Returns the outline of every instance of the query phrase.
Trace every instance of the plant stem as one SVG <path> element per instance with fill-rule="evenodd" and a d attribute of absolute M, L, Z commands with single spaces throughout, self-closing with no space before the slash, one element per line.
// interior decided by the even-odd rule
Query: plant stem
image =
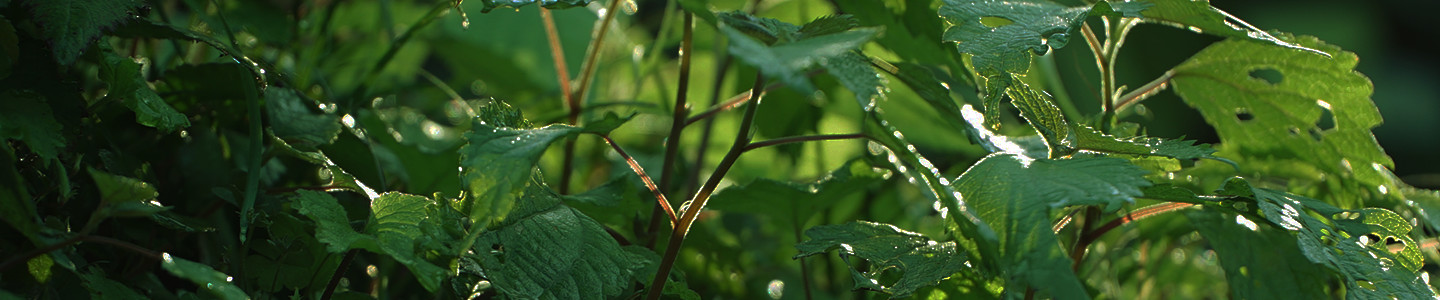
<path fill-rule="evenodd" d="M 585 101 L 590 85 L 593 80 L 602 44 L 616 15 L 620 13 L 617 9 L 619 4 L 622 0 L 611 0 L 606 9 L 599 28 L 588 47 L 586 57 L 581 70 L 578 87 L 573 90 L 567 90 L 568 85 L 561 87 L 562 91 L 574 94 L 568 97 L 569 125 L 580 126 L 579 118 L 582 113 L 581 103 Z M 562 169 L 558 193 L 563 194 L 568 194 L 573 171 L 574 155 L 576 144 L 575 138 L 568 138 L 564 146 L 563 155 Z"/>
<path fill-rule="evenodd" d="M 1112 230 L 1128 223 L 1194 206 L 1194 203 L 1176 202 L 1166 202 L 1141 208 L 1106 223 L 1098 227 L 1093 226 L 1099 215 L 1099 209 L 1095 207 L 1087 207 L 1084 222 L 1084 226 L 1076 242 L 1071 254 L 1073 261 L 1072 269 L 1077 271 L 1085 254 L 1086 248 L 1100 237 Z"/>
<path fill-rule="evenodd" d="M 678 220 L 676 214 L 670 206 L 667 198 L 651 178 L 635 160 L 607 135 L 600 135 L 618 154 L 624 158 L 629 166 L 642 180 L 648 189 L 655 195 L 657 202 L 657 206 L 662 209 L 667 214 L 670 219 L 672 228 Z"/>
<path fill-rule="evenodd" d="M 357 253 L 358 249 L 352 249 L 347 251 L 329 282 L 327 284 L 321 298 L 322 300 L 326 300 L 330 299 L 343 276 L 344 272 L 352 262 Z"/>
<path fill-rule="evenodd" d="M 544 26 L 552 57 L 563 102 L 572 111 L 577 110 L 578 102 L 574 101 L 573 96 L 568 89 L 571 81 L 569 77 L 568 68 L 564 58 L 563 48 L 550 10 L 540 6 L 539 11 Z M 576 121 L 573 112 L 570 121 L 572 124 Z"/>
<path fill-rule="evenodd" d="M 734 96 L 722 103 L 714 106 L 685 120 L 685 125 L 687 125 L 706 119 L 720 112 L 724 112 L 744 104 L 752 98 L 753 91 Z M 762 92 L 766 92 L 777 88 L 782 84 L 777 82 L 763 88 Z"/>
<path fill-rule="evenodd" d="M 835 140 L 856 139 L 869 138 L 865 135 L 860 133 L 852 133 L 850 134 L 830 134 L 816 135 L 796 136 L 774 139 L 751 143 L 745 147 L 743 151 L 748 151 L 760 148 L 798 142 L 813 141 Z"/>
<path fill-rule="evenodd" d="M 654 300 L 659 299 L 662 294 L 663 287 L 690 227 L 697 218 L 712 194 L 728 171 L 735 163 L 753 138 L 751 127 L 758 108 L 761 91 L 764 85 L 764 76 L 757 74 L 756 79 L 751 92 L 757 100 L 747 106 L 734 143 L 703 186 L 683 207 L 685 211 L 678 224 L 673 230 L 664 255 L 650 287 L 647 299 Z"/>
<path fill-rule="evenodd" d="M 1167 88 L 1169 84 L 1169 80 L 1173 78 L 1174 71 L 1168 71 L 1157 78 L 1146 84 L 1119 97 L 1116 106 L 1117 113 L 1125 111 L 1128 107 L 1154 95 Z"/>
<path fill-rule="evenodd" d="M 674 164 L 676 160 L 683 130 L 688 123 L 685 122 L 688 115 L 688 92 L 693 54 L 693 13 L 683 12 L 682 29 L 682 41 L 679 55 L 680 61 L 680 70 L 676 98 L 676 103 L 673 108 L 671 129 L 666 142 L 659 187 L 666 192 L 672 190 L 671 182 L 675 175 L 675 169 Z M 658 228 L 658 216 L 661 209 L 670 215 L 672 227 L 678 221 L 668 201 L 660 201 L 652 212 L 646 232 L 651 238 L 647 238 L 647 246 L 653 246 L 655 232 Z"/>

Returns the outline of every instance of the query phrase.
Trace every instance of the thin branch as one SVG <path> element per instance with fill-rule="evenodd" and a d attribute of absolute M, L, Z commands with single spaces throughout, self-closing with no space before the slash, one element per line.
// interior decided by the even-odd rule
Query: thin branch
<path fill-rule="evenodd" d="M 646 299 L 655 300 L 660 298 L 665 282 L 676 259 L 690 227 L 698 217 L 700 212 L 708 202 L 709 198 L 729 170 L 735 163 L 753 137 L 751 129 L 758 106 L 760 97 L 756 97 L 756 101 L 747 106 L 737 134 L 736 139 L 731 148 L 698 192 L 682 207 L 685 211 L 680 220 L 673 230 L 664 255 L 650 286 L 651 287 Z M 750 94 L 759 94 L 764 85 L 764 75 L 757 75 Z"/>
<path fill-rule="evenodd" d="M 685 126 L 703 120 L 721 112 L 730 110 L 746 103 L 752 98 L 751 95 L 756 91 L 752 90 L 752 91 L 734 96 L 722 103 L 714 106 L 685 120 Z M 765 87 L 759 91 L 763 93 L 780 87 L 781 83 L 776 82 Z"/>
<path fill-rule="evenodd" d="M 675 177 L 676 169 L 674 165 L 678 155 L 681 136 L 686 124 L 686 117 L 688 113 L 688 92 L 691 70 L 691 62 L 693 58 L 693 14 L 682 10 L 683 18 L 681 47 L 679 51 L 680 63 L 680 72 L 676 97 L 676 102 L 673 108 L 671 130 L 665 146 L 661 172 L 660 187 L 663 191 L 670 191 L 672 181 Z M 658 215 L 662 209 L 670 216 L 672 229 L 678 219 L 666 200 L 652 210 L 647 231 L 647 247 L 653 245 L 654 238 L 652 233 L 658 229 Z"/>
<path fill-rule="evenodd" d="M 1174 70 L 1166 72 L 1154 80 L 1120 97 L 1117 102 L 1116 106 L 1116 110 L 1123 111 L 1130 106 L 1157 94 L 1167 88 L 1171 80 L 1174 76 Z"/>
<path fill-rule="evenodd" d="M 587 49 L 587 54 L 581 70 L 578 87 L 573 90 L 567 90 L 568 84 L 562 87 L 562 92 L 566 92 L 569 115 L 569 124 L 579 126 L 579 119 L 582 112 L 581 105 L 585 100 L 598 62 L 599 54 L 603 48 L 601 46 L 617 14 L 618 4 L 623 0 L 612 0 L 604 11 L 599 29 L 595 34 Z M 571 176 L 574 164 L 574 155 L 576 144 L 576 138 L 569 138 L 564 145 L 563 152 L 561 180 L 559 190 L 559 194 L 568 194 L 571 180 Z"/>
<path fill-rule="evenodd" d="M 850 134 L 832 134 L 816 135 L 796 136 L 774 139 L 751 143 L 745 146 L 743 151 L 748 151 L 760 148 L 785 144 L 809 141 L 839 140 L 854 139 L 860 139 L 869 138 L 865 135 L 860 133 L 854 133 Z"/>
<path fill-rule="evenodd" d="M 343 278 L 344 272 L 352 262 L 357 253 L 358 249 L 351 249 L 345 254 L 335 272 L 323 291 L 321 299 L 326 300 L 331 299 L 332 296 L 341 279 Z"/>
<path fill-rule="evenodd" d="M 655 195 L 657 203 L 669 217 L 673 228 L 679 220 L 674 210 L 670 207 L 668 200 L 663 193 L 652 180 L 650 176 L 643 169 L 636 160 L 635 160 L 607 135 L 600 135 L 621 157 L 625 159 L 630 168 L 639 176 L 649 190 Z"/>
<path fill-rule="evenodd" d="M 563 102 L 572 112 L 579 111 L 579 102 L 575 101 L 569 89 L 571 81 L 569 74 L 567 65 L 564 58 L 564 52 L 552 14 L 549 9 L 540 6 L 539 10 L 541 18 L 545 28 L 552 58 L 555 68 Z M 577 113 L 572 113 L 570 121 L 572 125 L 576 122 L 576 117 Z"/>
<path fill-rule="evenodd" d="M 1096 228 L 1086 235 L 1083 239 L 1094 240 L 1114 229 L 1126 224 L 1143 219 L 1163 214 L 1194 206 L 1196 204 L 1181 202 L 1167 202 L 1149 206 L 1139 209 L 1119 218 L 1110 221 L 1101 226 Z"/>

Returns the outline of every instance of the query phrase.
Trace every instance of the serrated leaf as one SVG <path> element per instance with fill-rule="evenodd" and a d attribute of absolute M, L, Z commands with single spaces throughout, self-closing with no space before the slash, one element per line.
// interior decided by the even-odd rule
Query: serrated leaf
<path fill-rule="evenodd" d="M 290 88 L 270 87 L 265 91 L 266 115 L 270 121 L 270 128 L 275 136 L 286 141 L 290 145 L 301 151 L 315 151 L 318 147 L 332 143 L 337 137 L 342 128 L 338 117 L 332 114 L 312 112 L 306 102 L 300 98 L 299 93 Z"/>
<path fill-rule="evenodd" d="M 1210 5 L 1209 0 L 1147 0 L 1148 7 L 1138 12 L 1141 20 L 1147 23 L 1155 23 L 1222 37 L 1243 39 L 1311 52 L 1315 54 L 1327 56 L 1331 54 L 1308 46 L 1289 42 L 1258 29 L 1235 17 Z M 1122 3 L 1134 3 L 1140 1 L 1112 3 L 1118 7 Z"/>
<path fill-rule="evenodd" d="M 774 35 L 772 27 L 755 25 L 746 27 L 722 26 L 720 30 L 730 41 L 729 52 L 747 64 L 758 68 L 765 76 L 778 79 L 790 87 L 803 91 L 812 91 L 814 88 L 805 73 L 806 69 L 827 59 L 833 58 L 849 52 L 870 41 L 879 31 L 875 28 L 859 28 L 837 33 L 815 36 L 807 36 L 803 39 L 790 41 L 786 35 L 779 35 L 773 43 L 757 39 L 753 36 L 766 36 L 757 32 Z M 753 24 L 767 24 L 779 22 L 764 18 L 754 18 L 762 20 L 769 20 L 774 22 L 754 22 Z M 752 24 L 745 22 L 736 22 L 736 24 Z M 796 26 L 787 24 L 790 28 Z"/>
<path fill-rule="evenodd" d="M 588 0 L 480 0 L 484 6 L 481 12 L 487 13 L 497 8 L 508 7 L 518 9 L 524 6 L 536 3 L 548 9 L 559 9 L 575 7 L 582 7 L 587 5 L 592 1 Z"/>
<path fill-rule="evenodd" d="M 379 194 L 332 161 L 320 150 L 316 150 L 312 152 L 301 151 L 290 146 L 286 141 L 271 134 L 271 146 L 280 154 L 285 154 L 305 161 L 323 167 L 325 172 L 324 174 L 328 174 L 330 182 L 326 185 L 335 189 L 340 189 L 347 190 L 364 194 L 369 199 L 379 198 Z"/>
<path fill-rule="evenodd" d="M 1141 136 L 1125 138 L 1121 138 L 1102 133 L 1095 129 L 1085 125 L 1076 124 L 1075 130 L 1078 135 L 1077 144 L 1078 149 L 1098 152 L 1133 155 L 1161 156 L 1183 160 L 1192 160 L 1204 158 L 1225 162 L 1235 166 L 1230 160 L 1212 155 L 1216 151 L 1207 144 L 1195 144 L 1195 141 L 1146 137 Z"/>
<path fill-rule="evenodd" d="M 1353 70 L 1357 62 L 1357 56 L 1311 37 L 1293 37 L 1283 34 L 1279 38 L 1330 53 L 1332 57 L 1327 57 L 1253 41 L 1234 39 L 1219 42 L 1205 49 L 1174 69 L 1173 89 L 1189 105 L 1198 110 L 1219 135 L 1221 153 L 1233 153 L 1242 175 L 1256 172 L 1265 165 L 1280 162 L 1309 166 L 1322 174 L 1289 174 L 1291 180 L 1307 180 L 1327 186 L 1333 191 L 1325 198 L 1343 207 L 1356 207 L 1377 191 L 1396 191 L 1399 187 L 1386 175 L 1393 164 L 1369 130 L 1381 124 L 1381 115 L 1370 98 L 1373 89 L 1369 79 Z"/>
<path fill-rule="evenodd" d="M 61 66 L 69 66 L 104 32 L 114 28 L 118 24 L 131 17 L 142 4 L 131 0 L 41 0 L 28 2 L 33 6 L 34 19 L 48 43 L 55 59 Z"/>
<path fill-rule="evenodd" d="M 813 20 L 803 25 L 797 30 L 796 35 L 798 39 L 803 39 L 816 36 L 838 33 L 853 29 L 859 25 L 857 20 L 852 15 L 828 15 Z"/>
<path fill-rule="evenodd" d="M 984 103 L 986 107 L 985 118 L 987 127 L 991 129 L 998 129 L 1001 109 L 999 107 L 999 92 L 1011 99 L 1010 103 L 1019 110 L 1020 114 L 1039 135 L 1043 140 L 1049 149 L 1048 157 L 1053 158 L 1069 155 L 1077 151 L 1076 146 L 1078 137 L 1074 129 L 1066 120 L 1061 110 L 1047 93 L 1033 88 L 1023 82 L 1016 73 L 987 77 L 986 83 L 989 94 Z"/>
<path fill-rule="evenodd" d="M 1252 199 L 1267 222 L 1290 232 L 1295 236 L 1297 245 L 1306 258 L 1339 274 L 1347 289 L 1347 299 L 1404 298 L 1408 299 L 1431 298 L 1436 295 L 1416 273 L 1424 261 L 1415 241 L 1409 237 L 1410 225 L 1392 211 L 1375 208 L 1344 210 L 1313 199 L 1278 191 L 1253 187 L 1243 179 L 1231 178 L 1219 192 L 1223 195 Z M 1392 254 L 1387 245 L 1391 241 L 1403 243 L 1403 248 Z"/>
<path fill-rule="evenodd" d="M 963 120 L 968 124 L 967 131 L 972 133 L 972 141 L 991 152 L 1007 153 L 1030 157 L 1048 157 L 1049 147 L 1044 143 L 1044 139 L 1038 136 L 1011 137 L 990 130 L 986 122 L 986 116 L 969 104 L 965 104 L 961 109 Z"/>
<path fill-rule="evenodd" d="M 486 113 L 472 122 L 472 130 L 464 135 L 468 143 L 461 148 L 460 169 L 462 183 L 470 198 L 461 208 L 476 223 L 490 223 L 502 220 L 512 207 L 514 199 L 523 193 L 529 184 L 530 176 L 543 152 L 553 142 L 582 133 L 594 133 L 603 134 L 618 127 L 630 118 L 607 114 L 604 119 L 580 127 L 558 124 L 532 129 L 497 126 L 487 122 Z M 506 117 L 501 117 L 508 123 L 528 123 Z M 502 113 L 503 109 L 493 113 Z"/>
<path fill-rule="evenodd" d="M 786 222 L 803 223 L 813 215 L 834 204 L 838 198 L 848 195 L 888 178 L 890 174 L 888 170 L 877 169 L 860 160 L 854 160 L 833 171 L 826 176 L 813 182 L 801 183 L 780 181 L 762 178 L 746 184 L 728 187 L 715 194 L 707 208 L 721 211 L 765 214 Z"/>
<path fill-rule="evenodd" d="M 772 45 L 783 42 L 789 42 L 795 40 L 800 28 L 799 26 L 770 18 L 757 17 L 746 13 L 735 11 L 718 13 L 717 17 L 723 27 L 729 27 L 745 35 L 760 41 L 765 45 Z"/>
<path fill-rule="evenodd" d="M 1121 205 L 1133 203 L 1133 198 L 1142 195 L 1140 188 L 1151 185 L 1143 176 L 1148 173 L 1122 159 L 1110 158 L 1084 158 L 1057 160 L 1036 159 L 1010 154 L 992 154 L 974 165 L 953 183 L 953 187 L 963 198 L 966 207 L 995 230 L 999 237 L 1000 257 L 992 258 L 1000 263 L 1002 276 L 1006 279 L 1006 291 L 1014 295 L 1031 288 L 1047 292 L 1053 297 L 1064 299 L 1088 299 L 1086 291 L 1071 269 L 1072 262 L 1051 228 L 1053 214 L 1063 207 L 1075 205 L 1099 206 L 1108 211 L 1117 210 Z"/>
<path fill-rule="evenodd" d="M 248 295 L 241 289 L 235 286 L 232 282 L 233 278 L 223 273 L 217 271 L 207 265 L 194 262 L 173 256 L 168 253 L 162 253 L 161 267 L 173 275 L 192 282 L 204 290 L 209 291 L 212 295 L 221 299 L 249 299 Z"/>
<path fill-rule="evenodd" d="M 909 297 L 917 289 L 934 285 L 946 278 L 970 268 L 966 264 L 968 258 L 962 251 L 957 251 L 955 241 L 940 243 L 916 233 L 903 230 L 892 225 L 862 221 L 837 225 L 822 225 L 806 230 L 805 235 L 811 238 L 794 246 L 800 252 L 794 258 L 806 257 L 838 249 L 849 264 L 848 256 L 856 256 L 869 261 L 871 265 L 867 271 L 856 270 L 853 263 L 850 270 L 856 275 L 856 289 L 871 288 L 891 294 L 891 298 Z M 878 281 L 883 273 L 892 269 L 904 273 L 894 283 L 882 284 Z"/>
<path fill-rule="evenodd" d="M 542 183 L 536 182 L 527 186 L 527 191 L 517 200 L 515 209 L 497 226 L 481 235 L 473 246 L 486 275 L 501 293 L 511 298 L 532 299 L 604 299 L 614 297 L 631 285 L 632 278 L 646 263 L 640 255 L 622 249 L 597 222 L 574 209 L 561 204 L 560 197 Z"/>
<path fill-rule="evenodd" d="M 106 82 L 109 86 L 108 95 L 101 101 L 118 101 L 135 113 L 137 122 L 143 125 L 156 128 L 165 133 L 184 128 L 189 127 L 190 123 L 186 116 L 177 111 L 156 94 L 150 87 L 141 71 L 143 66 L 135 60 L 117 55 L 106 47 L 100 47 L 104 50 L 100 67 L 100 79 Z"/>
<path fill-rule="evenodd" d="M 315 236 L 319 241 L 328 245 L 327 250 L 334 253 L 340 253 L 353 248 L 363 248 L 378 252 L 378 248 L 373 237 L 359 233 L 351 226 L 345 210 L 334 197 L 322 192 L 303 190 L 298 190 L 292 200 L 291 206 L 301 214 L 306 216 L 315 222 Z"/>
<path fill-rule="evenodd" d="M 1192 210 L 1185 213 L 1196 229 L 1206 240 L 1215 253 L 1229 283 L 1230 294 L 1236 299 L 1316 299 L 1329 298 L 1320 287 L 1327 286 L 1331 275 L 1318 265 L 1308 261 L 1294 242 L 1294 238 L 1282 230 L 1267 227 L 1252 229 L 1245 226 L 1254 226 L 1254 221 L 1239 215 L 1227 214 L 1207 206 L 1204 210 Z"/>
<path fill-rule="evenodd" d="M 417 248 L 417 244 L 427 238 L 422 231 L 419 224 L 426 222 L 429 217 L 427 207 L 434 202 L 427 197 L 389 192 L 371 202 L 372 219 L 365 231 L 375 237 L 380 253 L 386 254 L 407 267 L 426 290 L 435 291 L 439 289 L 442 280 L 449 277 L 445 268 L 425 260 L 425 252 L 432 250 L 446 250 Z M 459 220 L 449 220 L 454 223 Z"/>
<path fill-rule="evenodd" d="M 820 60 L 820 65 L 826 69 L 827 73 L 835 77 L 840 84 L 855 94 L 858 103 L 863 110 L 873 110 L 878 100 L 883 99 L 886 88 L 884 80 L 875 69 L 871 67 L 868 59 L 863 55 L 855 51 L 851 51 L 835 57 Z"/>
<path fill-rule="evenodd" d="M 1028 71 L 1031 55 L 1043 55 L 1053 48 L 1057 49 L 1065 46 L 1068 42 L 1072 31 L 1082 25 L 1089 12 L 1090 7 L 1069 7 L 1046 1 L 964 0 L 945 0 L 938 13 L 953 26 L 945 30 L 943 41 L 958 43 L 959 52 L 971 54 L 976 69 L 982 75 L 991 76 L 1007 73 L 1023 74 Z"/>
<path fill-rule="evenodd" d="M 58 158 L 60 152 L 65 146 L 65 137 L 62 132 L 63 126 L 54 119 L 52 111 L 44 96 L 27 90 L 12 90 L 0 93 L 0 140 L 9 139 L 21 141 L 34 153 L 44 159 L 47 163 Z"/>

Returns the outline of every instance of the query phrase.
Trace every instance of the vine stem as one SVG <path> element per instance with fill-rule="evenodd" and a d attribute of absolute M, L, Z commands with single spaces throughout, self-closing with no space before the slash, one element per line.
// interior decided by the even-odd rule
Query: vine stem
<path fill-rule="evenodd" d="M 753 138 L 751 127 L 755 117 L 764 84 L 764 76 L 757 74 L 750 94 L 755 95 L 755 100 L 747 106 L 734 143 L 703 186 L 683 207 L 684 213 L 680 220 L 673 230 L 664 255 L 650 287 L 647 299 L 654 300 L 659 299 L 662 294 L 663 287 L 677 257 L 686 235 L 711 195 L 718 186 L 723 177 L 735 163 Z"/>
<path fill-rule="evenodd" d="M 635 160 L 626 152 L 612 139 L 607 135 L 600 135 L 621 157 L 625 159 L 630 168 L 640 177 L 648 189 L 653 193 L 656 198 L 657 204 L 668 216 L 671 222 L 673 228 L 678 221 L 677 215 L 670 206 L 668 200 L 664 194 L 655 183 L 647 174 L 637 161 Z"/>
<path fill-rule="evenodd" d="M 581 70 L 578 86 L 575 90 L 568 90 L 568 84 L 561 86 L 562 93 L 573 94 L 568 97 L 569 125 L 579 126 L 579 118 L 582 112 L 581 103 L 585 101 L 590 85 L 593 80 L 599 54 L 602 50 L 601 46 L 616 15 L 620 13 L 617 9 L 623 0 L 611 0 L 604 11 L 600 25 L 588 47 L 587 54 Z M 569 138 L 565 143 L 563 153 L 562 171 L 559 190 L 559 194 L 568 194 L 574 162 L 574 155 L 576 144 L 576 138 Z"/>

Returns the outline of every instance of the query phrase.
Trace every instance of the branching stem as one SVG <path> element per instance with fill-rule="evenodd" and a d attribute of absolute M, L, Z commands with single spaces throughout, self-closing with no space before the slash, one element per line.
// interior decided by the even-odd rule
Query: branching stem
<path fill-rule="evenodd" d="M 561 85 L 561 92 L 568 94 L 567 107 L 569 114 L 569 125 L 580 126 L 579 120 L 582 113 L 582 104 L 585 100 L 597 66 L 602 44 L 616 15 L 620 13 L 617 9 L 621 0 L 611 0 L 607 7 L 600 23 L 600 27 L 595 33 L 588 47 L 586 57 L 581 69 L 578 86 L 573 90 L 568 89 L 569 84 Z M 564 145 L 562 168 L 559 189 L 559 194 L 568 194 L 570 185 L 574 161 L 574 155 L 576 144 L 576 138 L 569 138 Z"/>
<path fill-rule="evenodd" d="M 625 159 L 630 168 L 639 176 L 649 190 L 654 194 L 658 206 L 666 213 L 670 220 L 673 228 L 678 220 L 676 214 L 669 204 L 668 200 L 664 194 L 651 178 L 644 170 L 636 160 L 635 160 L 607 135 L 600 135 L 621 157 Z"/>

